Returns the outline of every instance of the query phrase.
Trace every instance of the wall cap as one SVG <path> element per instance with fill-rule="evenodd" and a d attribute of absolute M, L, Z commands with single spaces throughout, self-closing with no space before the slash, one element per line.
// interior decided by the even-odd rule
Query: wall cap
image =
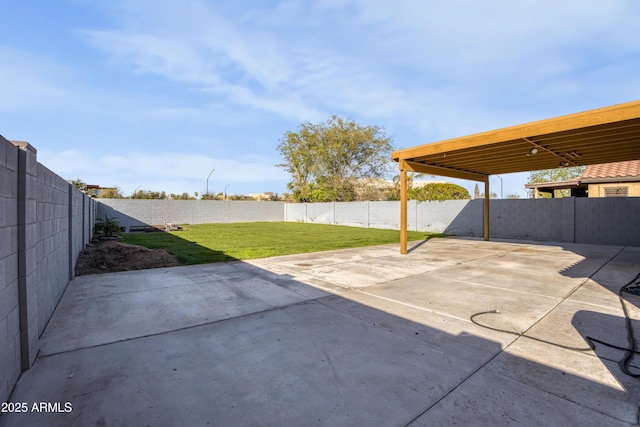
<path fill-rule="evenodd" d="M 21 141 L 9 140 L 9 142 L 20 149 L 24 150 L 25 151 L 29 151 L 35 154 L 37 153 L 37 152 L 36 148 L 32 146 L 32 145 L 25 141 Z"/>

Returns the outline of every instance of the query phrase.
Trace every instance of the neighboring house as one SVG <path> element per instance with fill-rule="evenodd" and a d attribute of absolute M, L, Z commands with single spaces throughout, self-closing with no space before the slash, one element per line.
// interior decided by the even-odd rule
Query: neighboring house
<path fill-rule="evenodd" d="M 392 189 L 398 185 L 398 181 L 382 179 L 383 178 L 361 178 L 356 180 L 357 185 L 361 187 L 366 187 L 380 189 Z M 409 186 L 413 188 L 419 188 L 429 184 L 443 184 L 448 182 L 444 180 L 432 180 L 414 179 L 409 180 Z"/>
<path fill-rule="evenodd" d="M 273 200 L 276 195 L 272 192 L 265 192 L 263 193 L 251 193 L 248 195 L 248 199 L 249 198 L 257 200 L 265 200 L 270 201 L 268 200 Z"/>
<path fill-rule="evenodd" d="M 81 190 L 91 197 L 98 198 L 112 198 L 118 193 L 118 189 L 115 187 L 103 187 L 96 185 L 86 184 Z"/>
<path fill-rule="evenodd" d="M 414 179 L 411 184 L 412 189 L 413 188 L 419 188 L 432 184 L 444 184 L 449 183 L 445 180 L 418 180 Z"/>
<path fill-rule="evenodd" d="M 631 161 L 596 165 L 587 166 L 584 172 L 580 178 L 581 183 L 588 184 L 588 197 L 640 197 L 640 160 Z"/>
<path fill-rule="evenodd" d="M 586 166 L 584 171 L 579 178 L 563 181 L 526 184 L 525 188 L 534 190 L 534 198 L 541 198 L 541 192 L 551 193 L 553 198 L 554 190 L 570 190 L 572 197 L 640 197 L 640 160 L 629 161 Z"/>

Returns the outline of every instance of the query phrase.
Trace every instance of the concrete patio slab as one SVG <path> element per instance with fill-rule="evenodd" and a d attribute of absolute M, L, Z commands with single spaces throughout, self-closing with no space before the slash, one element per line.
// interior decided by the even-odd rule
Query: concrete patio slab
<path fill-rule="evenodd" d="M 589 338 L 605 342 L 626 349 L 629 345 L 624 315 L 620 307 L 605 307 L 568 300 L 560 304 L 552 311 L 529 330 L 527 334 L 542 340 L 580 349 L 589 347 Z M 619 350 L 596 343 L 596 354 L 601 357 L 613 360 L 620 360 L 624 355 Z M 639 320 L 634 320 L 634 331 L 638 332 Z M 640 334 L 636 333 L 639 339 Z"/>
<path fill-rule="evenodd" d="M 442 315 L 420 307 L 401 304 L 360 292 L 353 292 L 346 294 L 342 294 L 341 298 L 325 299 L 323 303 L 348 313 L 366 323 L 378 326 L 396 334 L 404 335 L 408 338 L 419 341 L 446 354 L 454 354 L 460 358 L 478 363 L 485 362 L 495 356 L 496 344 L 503 348 L 514 341 L 517 337 L 483 328 L 464 320 Z"/>
<path fill-rule="evenodd" d="M 509 268 L 492 265 L 479 265 L 473 262 L 469 262 L 458 266 L 440 271 L 433 272 L 432 277 L 447 280 L 453 277 L 457 280 L 485 286 L 500 288 L 506 290 L 525 292 L 533 294 L 561 298 L 569 293 L 583 282 L 585 278 L 568 278 L 555 271 L 527 269 L 523 270 L 519 268 Z"/>
<path fill-rule="evenodd" d="M 630 247 L 626 247 L 610 262 L 605 265 L 597 272 L 593 275 L 592 279 L 597 282 L 603 285 L 615 285 L 622 286 L 632 280 L 638 274 L 637 265 L 637 260 L 640 259 L 640 248 Z"/>
<path fill-rule="evenodd" d="M 288 280 L 282 280 L 268 271 L 255 268 L 241 261 L 232 263 L 156 269 L 143 272 L 138 271 L 78 277 L 66 293 L 50 321 L 51 326 L 46 329 L 41 338 L 40 355 L 45 355 L 173 331 L 288 305 L 326 295 L 324 291 Z"/>
<path fill-rule="evenodd" d="M 366 325 L 354 318 L 318 302 L 306 302 L 267 312 L 169 333 L 159 337 L 150 337 L 41 358 L 36 366 L 25 375 L 24 381 L 33 383 L 32 393 L 45 401 L 58 401 L 61 397 L 75 404 L 73 413 L 56 415 L 57 425 L 207 425 L 305 425 L 309 424 L 338 425 L 391 425 L 411 414 L 418 414 L 426 402 L 435 402 L 473 370 L 475 364 L 441 352 L 374 325 Z M 49 425 L 47 417 L 35 414 L 31 425 Z"/>
<path fill-rule="evenodd" d="M 467 320 L 476 313 L 493 310 L 498 310 L 502 313 L 501 322 L 508 323 L 517 330 L 525 330 L 541 317 L 559 300 L 552 297 L 520 291 L 509 291 L 499 287 L 488 286 L 428 275 L 420 275 L 368 288 L 365 290 L 370 295 L 388 299 L 400 304 L 418 306 L 446 316 L 463 320 Z"/>
<path fill-rule="evenodd" d="M 1 414 L 0 426 L 173 425 L 324 425 L 328 426 L 521 425 L 637 425 L 640 402 L 640 381 L 624 373 L 619 365 L 626 351 L 597 344 L 595 350 L 575 351 L 560 346 L 587 347 L 586 336 L 593 336 L 626 349 L 628 345 L 624 315 L 616 292 L 640 271 L 640 249 L 617 247 L 447 238 L 415 243 L 408 256 L 399 256 L 397 244 L 238 262 L 78 277 L 71 282 L 41 338 L 41 351 L 34 366 L 22 374 L 10 400 L 27 404 L 28 412 Z M 629 313 L 635 326 L 640 319 L 640 297 L 629 297 Z M 472 314 L 496 309 L 501 312 L 476 316 L 477 322 L 512 334 L 486 328 L 470 321 Z M 629 369 L 638 370 L 639 364 L 633 359 Z M 49 410 L 38 412 L 40 402 Z"/>
<path fill-rule="evenodd" d="M 564 399 L 569 399 L 578 404 L 620 420 L 633 424 L 637 422 L 637 405 L 640 399 L 638 393 L 637 380 L 621 372 L 615 361 L 596 356 L 592 353 L 584 353 L 572 351 L 531 340 L 522 339 L 512 345 L 493 360 L 486 368 Z M 585 425 L 591 425 L 588 421 Z"/>
<path fill-rule="evenodd" d="M 502 374 L 489 369 L 483 369 L 474 375 L 461 387 L 456 389 L 444 399 L 428 409 L 421 417 L 411 423 L 411 427 L 425 426 L 504 426 L 508 425 L 531 426 L 626 426 L 630 424 L 566 399 L 539 389 L 524 382 L 512 379 Z"/>

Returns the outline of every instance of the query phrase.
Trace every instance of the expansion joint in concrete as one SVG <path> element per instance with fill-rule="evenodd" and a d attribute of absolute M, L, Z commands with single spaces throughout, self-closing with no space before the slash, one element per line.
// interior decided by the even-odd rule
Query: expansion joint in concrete
<path fill-rule="evenodd" d="M 218 324 L 226 321 L 235 320 L 263 315 L 270 312 L 279 311 L 289 307 L 314 302 L 319 299 L 326 298 L 326 296 L 293 303 L 281 306 L 273 307 L 267 309 L 225 318 L 202 322 L 195 324 L 169 330 L 116 340 L 108 342 L 49 353 L 43 355 L 39 355 L 38 358 L 46 358 L 63 354 L 71 353 L 88 349 L 105 347 L 110 345 L 115 344 L 149 338 L 163 336 L 178 332 L 199 328 L 205 326 Z"/>

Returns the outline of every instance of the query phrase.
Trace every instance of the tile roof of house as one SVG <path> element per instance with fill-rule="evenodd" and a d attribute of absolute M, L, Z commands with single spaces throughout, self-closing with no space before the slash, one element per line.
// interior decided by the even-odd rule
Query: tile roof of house
<path fill-rule="evenodd" d="M 586 166 L 584 171 L 580 178 L 582 179 L 580 180 L 607 179 L 629 177 L 640 177 L 640 160 L 632 160 L 634 161 L 616 162 L 614 163 L 598 164 Z"/>
<path fill-rule="evenodd" d="M 620 182 L 626 181 L 630 182 L 635 181 L 640 181 L 640 160 L 628 161 L 602 164 L 588 165 L 580 177 L 562 181 L 531 183 L 525 184 L 526 188 L 531 189 L 535 188 L 542 189 L 552 189 L 569 188 L 583 184 L 595 183 Z"/>

